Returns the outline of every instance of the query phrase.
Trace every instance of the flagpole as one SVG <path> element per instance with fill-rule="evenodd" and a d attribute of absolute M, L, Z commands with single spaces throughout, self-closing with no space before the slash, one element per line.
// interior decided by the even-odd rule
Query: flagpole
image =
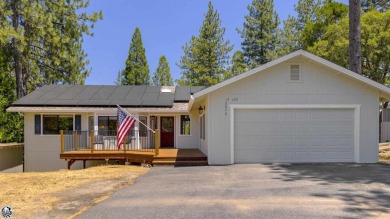
<path fill-rule="evenodd" d="M 154 133 L 155 133 L 155 130 L 153 130 L 146 125 L 138 119 L 133 115 L 123 108 L 117 104 L 117 108 L 118 107 L 124 111 L 129 115 L 132 117 L 147 128 L 148 129 Z"/>

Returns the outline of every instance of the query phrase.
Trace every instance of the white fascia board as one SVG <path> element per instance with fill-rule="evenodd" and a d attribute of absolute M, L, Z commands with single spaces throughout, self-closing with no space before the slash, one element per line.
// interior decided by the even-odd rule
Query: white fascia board
<path fill-rule="evenodd" d="M 116 114 L 117 110 L 117 108 L 94 108 L 96 109 L 88 108 L 56 108 L 44 107 L 40 108 L 34 107 L 9 107 L 8 109 L 7 107 L 7 112 L 17 112 L 24 113 L 28 112 L 39 113 L 81 113 L 85 112 L 92 113 L 103 113 Z M 160 109 L 136 110 L 133 108 L 124 108 L 132 112 L 145 113 L 186 113 L 189 111 L 187 110 L 172 110 L 166 109 L 168 110 Z"/>
<path fill-rule="evenodd" d="M 192 94 L 190 97 L 190 98 L 188 106 L 188 108 L 187 112 L 190 112 L 194 103 L 195 99 Z"/>

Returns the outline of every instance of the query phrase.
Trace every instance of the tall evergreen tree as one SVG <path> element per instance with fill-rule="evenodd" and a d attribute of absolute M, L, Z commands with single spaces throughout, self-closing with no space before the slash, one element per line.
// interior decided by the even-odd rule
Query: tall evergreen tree
<path fill-rule="evenodd" d="M 142 38 L 141 33 L 138 27 L 135 30 L 131 41 L 125 68 L 121 72 L 121 85 L 149 85 L 150 81 L 149 68 L 146 57 L 145 50 L 143 46 Z"/>
<path fill-rule="evenodd" d="M 205 18 L 199 32 L 199 36 L 192 36 L 192 40 L 183 47 L 184 53 L 178 65 L 181 69 L 181 79 L 177 81 L 179 85 L 196 85 L 211 86 L 223 80 L 229 60 L 229 52 L 234 48 L 230 45 L 230 41 L 224 39 L 225 28 L 221 27 L 221 22 L 219 14 L 213 7 L 212 3 L 209 1 L 207 14 L 205 14 Z"/>
<path fill-rule="evenodd" d="M 84 35 L 92 35 L 90 30 L 96 21 L 102 18 L 102 12 L 88 14 L 80 11 L 88 7 L 90 1 L 86 0 L 33 1 L 15 0 L 4 0 L 0 2 L 0 49 L 6 49 L 10 52 L 11 60 L 11 70 L 14 74 L 14 79 L 17 97 L 22 97 L 37 86 L 45 84 L 83 84 L 90 71 L 86 69 L 88 62 L 86 59 L 86 54 L 82 48 L 83 38 Z"/>
<path fill-rule="evenodd" d="M 153 78 L 153 85 L 160 86 L 173 86 L 173 80 L 170 71 L 170 67 L 168 62 L 165 56 L 163 54 L 159 59 L 158 67 L 157 68 L 154 73 Z"/>
<path fill-rule="evenodd" d="M 307 20 L 304 29 L 300 33 L 300 37 L 301 45 L 303 45 L 305 49 L 314 45 L 314 43 L 321 39 L 324 35 L 329 25 L 338 23 L 342 19 L 348 16 L 348 6 L 342 3 L 338 2 L 328 1 L 322 5 L 315 8 L 315 13 L 313 19 Z"/>
<path fill-rule="evenodd" d="M 371 10 L 377 10 L 381 12 L 383 12 L 387 11 L 390 7 L 390 1 L 388 0 L 361 0 L 361 7 L 363 10 L 363 11 L 367 12 Z"/>
<path fill-rule="evenodd" d="M 278 42 L 278 32 L 279 18 L 274 8 L 273 0 L 253 0 L 250 6 L 248 6 L 249 14 L 245 16 L 245 21 L 243 25 L 243 29 L 238 31 L 243 39 L 242 45 L 242 49 L 246 62 L 250 68 L 258 66 L 276 58 L 277 56 L 276 50 Z"/>
<path fill-rule="evenodd" d="M 242 51 L 238 50 L 233 54 L 232 58 L 232 62 L 231 60 L 232 65 L 228 68 L 227 75 L 226 73 L 225 79 L 236 76 L 247 71 L 248 70 L 247 65 L 245 62 L 244 57 Z"/>
<path fill-rule="evenodd" d="M 308 43 L 311 39 L 310 37 L 306 37 L 310 34 L 304 32 L 305 29 L 311 29 L 312 24 L 316 21 L 316 12 L 318 8 L 322 5 L 322 1 L 320 0 L 298 0 L 298 2 L 295 6 L 295 10 L 297 13 L 297 15 L 295 27 L 295 33 L 297 34 L 299 47 L 301 49 L 306 49 L 309 47 Z"/>
<path fill-rule="evenodd" d="M 12 102 L 16 100 L 16 93 L 15 86 L 16 86 L 15 82 L 14 73 L 10 74 L 11 68 L 11 57 L 10 53 L 5 50 L 0 50 L 0 143 L 17 142 L 23 142 L 23 118 L 20 114 L 5 112 Z"/>
<path fill-rule="evenodd" d="M 283 27 L 280 31 L 279 38 L 279 43 L 277 47 L 277 51 L 279 57 L 280 56 L 286 55 L 299 49 L 300 49 L 299 38 L 298 24 L 297 19 L 289 15 L 287 19 L 283 22 Z"/>

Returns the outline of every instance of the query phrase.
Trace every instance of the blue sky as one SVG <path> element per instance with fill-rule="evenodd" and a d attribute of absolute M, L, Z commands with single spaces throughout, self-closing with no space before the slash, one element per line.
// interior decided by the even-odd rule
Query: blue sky
<path fill-rule="evenodd" d="M 180 78 L 180 70 L 176 65 L 183 53 L 182 46 L 191 39 L 191 35 L 197 35 L 207 10 L 208 0 L 114 0 L 110 1 L 92 0 L 88 12 L 102 10 L 104 15 L 104 19 L 96 23 L 93 37 L 85 36 L 83 46 L 88 55 L 87 59 L 91 62 L 88 67 L 92 69 L 91 73 L 86 80 L 86 84 L 106 85 L 113 84 L 117 76 L 118 72 L 124 68 L 132 35 L 136 27 L 140 28 L 150 70 L 151 77 L 158 64 L 159 56 L 166 55 L 171 68 L 171 73 L 174 79 Z M 251 3 L 251 0 L 212 0 L 214 7 L 220 14 L 222 22 L 222 26 L 226 28 L 225 39 L 229 39 L 234 46 L 233 51 L 240 49 L 240 44 L 242 40 L 236 30 L 237 28 L 241 29 L 244 21 L 244 16 L 248 14 L 247 5 Z M 275 8 L 282 22 L 290 14 L 295 15 L 294 6 L 298 0 L 274 0 Z"/>

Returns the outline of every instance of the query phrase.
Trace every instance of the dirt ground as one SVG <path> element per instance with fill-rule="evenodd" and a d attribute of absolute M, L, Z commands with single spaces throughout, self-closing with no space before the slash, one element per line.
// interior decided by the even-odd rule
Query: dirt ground
<path fill-rule="evenodd" d="M 116 165 L 114 166 L 105 166 L 93 167 L 82 170 L 63 170 L 51 172 L 45 172 L 39 173 L 35 172 L 27 173 L 0 173 L 0 183 L 3 187 L 0 190 L 0 207 L 7 205 L 12 206 L 14 214 L 12 218 L 72 218 L 81 213 L 95 204 L 107 198 L 115 191 L 125 185 L 132 184 L 137 177 L 147 172 L 150 168 L 138 166 L 126 166 Z"/>
<path fill-rule="evenodd" d="M 386 163 L 390 163 L 390 143 L 382 143 L 380 144 L 379 145 L 379 158 L 380 162 Z"/>

